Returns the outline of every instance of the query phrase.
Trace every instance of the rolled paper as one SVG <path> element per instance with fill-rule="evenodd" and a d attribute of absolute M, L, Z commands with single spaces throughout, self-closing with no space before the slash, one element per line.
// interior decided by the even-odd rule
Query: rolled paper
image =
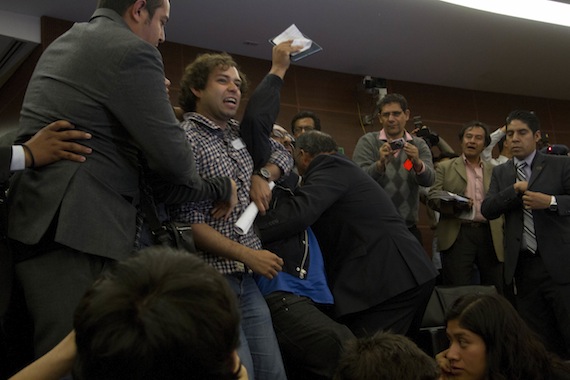
<path fill-rule="evenodd" d="M 254 202 L 251 202 L 246 208 L 242 214 L 238 219 L 235 224 L 234 229 L 239 235 L 245 235 L 249 231 L 252 226 L 255 219 L 258 213 L 258 208 Z M 270 191 L 274 188 L 275 184 L 272 180 L 269 184 Z"/>

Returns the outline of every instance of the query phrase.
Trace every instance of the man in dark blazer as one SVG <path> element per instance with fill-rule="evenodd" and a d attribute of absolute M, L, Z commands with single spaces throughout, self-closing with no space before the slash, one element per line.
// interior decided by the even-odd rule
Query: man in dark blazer
<path fill-rule="evenodd" d="M 92 133 L 93 137 L 88 144 L 94 151 L 86 162 L 60 161 L 44 168 L 22 171 L 13 180 L 9 196 L 9 237 L 14 243 L 17 276 L 23 287 L 27 303 L 34 320 L 36 356 L 45 353 L 71 330 L 73 311 L 83 293 L 103 270 L 114 261 L 128 257 L 134 246 L 139 189 L 140 157 L 144 156 L 149 167 L 167 180 L 193 189 L 193 200 L 212 199 L 231 200 L 233 182 L 228 178 L 201 179 L 196 172 L 192 152 L 176 119 L 166 91 L 163 64 L 157 45 L 164 41 L 164 27 L 170 15 L 170 0 L 99 0 L 97 9 L 88 23 L 77 23 L 44 51 L 31 78 L 22 107 L 18 142 L 25 141 L 47 123 L 59 119 L 68 120 L 79 129 Z"/>
<path fill-rule="evenodd" d="M 547 347 L 568 359 L 570 351 L 570 158 L 542 154 L 536 150 L 536 144 L 541 138 L 539 119 L 530 111 L 514 111 L 507 117 L 507 140 L 511 145 L 512 159 L 494 168 L 489 190 L 482 206 L 482 214 L 489 219 L 495 219 L 505 214 L 505 250 L 504 277 L 507 284 L 514 282 L 517 308 L 529 325 L 544 337 Z M 524 161 L 524 177 L 517 173 L 517 168 Z"/>
<path fill-rule="evenodd" d="M 311 226 L 321 246 L 330 287 L 334 297 L 334 317 L 349 327 L 356 336 L 371 335 L 376 331 L 389 329 L 397 333 L 414 335 L 419 327 L 421 319 L 435 282 L 436 271 L 422 247 L 406 226 L 387 194 L 376 182 L 349 159 L 337 153 L 337 145 L 329 135 L 315 130 L 301 135 L 296 143 L 295 160 L 299 172 L 303 177 L 303 184 L 296 192 L 296 196 L 285 200 L 269 213 L 275 213 L 267 225 L 259 225 L 262 241 L 267 242 L 281 239 L 304 230 Z"/>

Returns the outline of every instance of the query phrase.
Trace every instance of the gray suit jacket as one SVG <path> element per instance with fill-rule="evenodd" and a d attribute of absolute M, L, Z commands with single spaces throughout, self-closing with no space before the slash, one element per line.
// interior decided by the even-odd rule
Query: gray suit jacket
<path fill-rule="evenodd" d="M 464 195 L 467 187 L 467 175 L 465 165 L 461 156 L 450 160 L 439 163 L 436 172 L 436 179 L 434 184 L 431 188 L 428 197 L 428 205 L 435 210 L 440 212 L 440 219 L 437 226 L 438 250 L 441 251 L 449 249 L 454 243 L 458 236 L 461 225 L 461 220 L 452 212 L 448 210 L 442 209 L 441 201 L 436 196 L 438 192 L 442 190 L 451 192 L 460 195 Z M 490 221 L 490 225 L 494 249 L 499 262 L 504 260 L 503 235 L 503 218 L 501 217 Z M 485 191 L 488 191 L 490 185 L 493 167 L 490 163 L 483 162 L 483 183 Z"/>
<path fill-rule="evenodd" d="M 56 224 L 54 241 L 87 253 L 118 259 L 127 256 L 132 249 L 134 240 L 136 207 L 139 200 L 139 153 L 143 153 L 151 169 L 159 173 L 164 179 L 193 188 L 194 200 L 209 198 L 229 198 L 230 184 L 227 178 L 204 181 L 197 175 L 191 149 L 175 117 L 165 89 L 163 63 L 158 50 L 132 33 L 121 17 L 114 11 L 107 9 L 97 9 L 89 22 L 76 24 L 47 48 L 40 59 L 28 87 L 22 108 L 18 141 L 23 142 L 48 123 L 60 119 L 68 120 L 79 129 L 90 132 L 94 137 L 86 143 L 94 149 L 84 164 L 63 160 L 43 168 L 22 171 L 14 179 L 10 192 L 9 237 L 26 244 L 38 243 L 54 219 Z"/>
<path fill-rule="evenodd" d="M 558 211 L 554 212 L 547 209 L 533 210 L 533 215 L 538 247 L 546 268 L 555 282 L 567 285 L 570 281 L 570 158 L 566 157 L 545 155 L 537 152 L 532 165 L 532 174 L 529 181 L 528 190 L 557 196 Z M 494 168 L 490 187 L 482 206 L 482 214 L 489 219 L 495 219 L 504 214 L 505 218 L 505 263 L 504 270 L 506 283 L 511 283 L 517 265 L 521 244 L 523 225 L 522 198 L 515 193 L 513 186 L 516 180 L 516 170 L 512 159 L 507 162 Z"/>

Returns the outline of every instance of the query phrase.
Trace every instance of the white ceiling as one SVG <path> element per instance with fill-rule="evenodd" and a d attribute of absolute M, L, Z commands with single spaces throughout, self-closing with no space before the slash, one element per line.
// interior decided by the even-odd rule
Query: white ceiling
<path fill-rule="evenodd" d="M 353 74 L 485 91 L 509 93 L 570 100 L 570 28 L 501 16 L 463 8 L 436 0 L 196 0 L 172 0 L 171 19 L 167 26 L 166 37 L 170 41 L 259 58 L 270 59 L 270 46 L 268 41 L 293 23 L 306 35 L 321 45 L 324 50 L 297 63 L 302 66 Z M 0 10 L 37 17 L 44 15 L 74 21 L 87 21 L 96 6 L 96 0 L 1 0 Z"/>

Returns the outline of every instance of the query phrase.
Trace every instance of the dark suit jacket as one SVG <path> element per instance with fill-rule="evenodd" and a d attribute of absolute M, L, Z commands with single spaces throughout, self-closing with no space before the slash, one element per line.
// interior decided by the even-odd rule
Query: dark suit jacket
<path fill-rule="evenodd" d="M 433 279 L 436 272 L 426 253 L 415 237 L 409 232 L 402 218 L 385 192 L 374 180 L 349 159 L 339 154 L 323 154 L 314 158 L 305 174 L 303 184 L 296 192 L 296 196 L 277 205 L 287 210 L 277 218 L 267 218 L 272 221 L 264 226 L 259 226 L 263 241 L 279 240 L 311 226 L 321 246 L 330 287 L 335 299 L 335 313 L 337 317 L 367 309 L 403 292 Z"/>
<path fill-rule="evenodd" d="M 467 176 L 466 169 L 463 157 L 461 156 L 450 160 L 439 163 L 436 170 L 436 179 L 434 184 L 431 188 L 428 197 L 428 205 L 441 213 L 437 228 L 438 247 L 439 251 L 447 250 L 453 245 L 459 233 L 461 226 L 461 221 L 454 212 L 446 211 L 437 195 L 442 190 L 447 191 L 464 196 L 467 186 Z M 504 261 L 503 234 L 503 217 L 490 221 L 490 226 L 495 252 L 499 261 Z M 483 162 L 483 183 L 485 191 L 488 191 L 491 180 L 493 166 L 489 163 Z"/>
<path fill-rule="evenodd" d="M 0 318 L 3 316 L 8 304 L 11 286 L 12 276 L 12 262 L 10 253 L 7 249 L 4 239 L 5 229 L 5 222 L 3 212 L 3 206 L 0 206 L 0 234 L 3 236 L 0 236 Z M 10 173 L 10 167 L 12 155 L 12 149 L 10 145 L 6 147 L 0 147 L 0 190 L 4 191 L 3 183 L 9 179 Z"/>
<path fill-rule="evenodd" d="M 89 22 L 76 24 L 47 48 L 40 59 L 28 87 L 22 108 L 18 141 L 23 142 L 48 123 L 60 119 L 68 120 L 79 129 L 92 133 L 93 139 L 83 142 L 94 149 L 83 164 L 64 160 L 42 168 L 17 173 L 10 191 L 9 237 L 26 244 L 37 244 L 56 218 L 55 242 L 87 253 L 118 259 L 126 257 L 132 249 L 135 233 L 136 205 L 139 199 L 139 153 L 143 152 L 151 169 L 161 174 L 165 179 L 194 188 L 195 200 L 209 198 L 229 197 L 229 179 L 215 179 L 207 183 L 197 175 L 191 150 L 174 114 L 165 89 L 163 63 L 158 50 L 131 32 L 121 17 L 111 9 L 97 9 Z"/>
<path fill-rule="evenodd" d="M 528 190 L 556 196 L 559 211 L 553 212 L 548 209 L 538 210 L 532 210 L 538 247 L 546 268 L 555 282 L 565 284 L 570 283 L 570 158 L 566 157 L 546 155 L 537 152 L 532 165 L 532 173 L 529 183 Z M 522 198 L 515 193 L 513 186 L 516 180 L 516 169 L 512 159 L 507 162 L 494 168 L 490 187 L 482 206 L 482 214 L 489 219 L 495 219 L 505 214 L 505 279 L 508 284 L 512 281 L 520 252 L 523 226 Z"/>
<path fill-rule="evenodd" d="M 9 179 L 10 173 L 10 168 L 12 156 L 12 149 L 11 145 L 6 147 L 0 147 L 0 183 L 2 183 Z"/>

